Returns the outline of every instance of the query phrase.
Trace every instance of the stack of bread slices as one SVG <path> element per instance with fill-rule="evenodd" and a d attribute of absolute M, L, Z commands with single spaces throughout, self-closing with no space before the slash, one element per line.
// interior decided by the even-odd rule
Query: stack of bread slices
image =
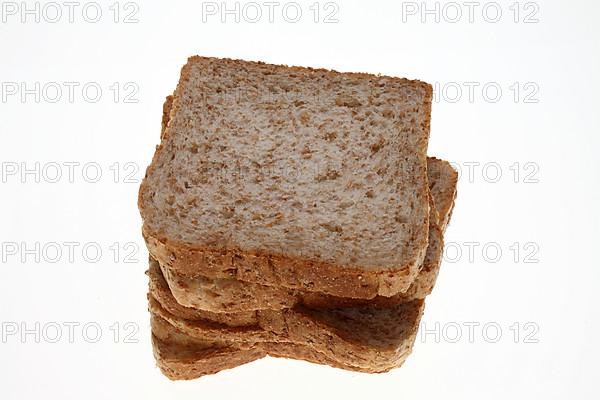
<path fill-rule="evenodd" d="M 443 250 L 443 235 L 454 204 L 458 176 L 448 162 L 427 157 L 432 93 L 431 86 L 423 82 L 384 76 L 282 66 L 236 60 L 192 57 L 183 68 L 179 84 L 164 106 L 162 136 L 139 192 L 139 206 L 143 221 L 143 233 L 149 252 L 149 302 L 154 353 L 160 370 L 171 379 L 192 379 L 268 356 L 293 358 L 360 372 L 384 372 L 401 365 L 412 350 L 426 298 L 436 282 Z"/>

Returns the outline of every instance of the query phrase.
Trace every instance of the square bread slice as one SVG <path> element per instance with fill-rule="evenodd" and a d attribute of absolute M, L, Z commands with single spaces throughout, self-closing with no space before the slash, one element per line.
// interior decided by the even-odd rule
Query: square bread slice
<path fill-rule="evenodd" d="M 299 302 L 311 307 L 325 308 L 329 307 L 354 306 L 362 304 L 376 304 L 389 305 L 417 298 L 423 298 L 431 292 L 438 274 L 443 248 L 443 235 L 456 195 L 457 173 L 448 162 L 430 157 L 428 161 L 428 178 L 433 204 L 430 211 L 429 246 L 419 274 L 406 292 L 390 297 L 378 296 L 373 299 L 356 299 L 333 296 L 320 293 L 257 284 L 224 278 L 218 279 L 201 276 L 191 278 L 161 266 L 162 274 L 178 304 L 213 312 L 236 312 L 260 309 L 279 309 L 292 307 Z M 151 258 L 149 268 L 157 268 L 159 263 Z"/>
<path fill-rule="evenodd" d="M 310 350 L 351 369 L 360 370 L 367 372 L 385 372 L 400 365 L 411 352 L 424 306 L 423 300 L 417 300 L 384 308 L 359 307 L 316 310 L 300 307 L 278 311 L 268 310 L 257 312 L 258 324 L 250 326 L 232 327 L 203 319 L 184 319 L 168 312 L 155 300 L 150 296 L 151 323 L 153 336 L 160 342 L 177 344 L 178 340 L 173 340 L 174 333 L 179 333 L 188 338 L 188 342 L 199 341 L 202 345 L 198 358 L 202 358 L 207 350 L 220 351 L 225 347 L 246 351 L 255 351 L 258 357 L 261 349 L 266 354 L 270 354 L 269 347 L 272 343 L 292 344 L 305 346 Z M 294 357 L 294 354 L 284 354 L 273 351 L 274 355 Z"/>
<path fill-rule="evenodd" d="M 202 275 L 215 278 L 230 278 L 267 285 L 320 292 L 343 297 L 372 298 L 377 295 L 390 296 L 406 291 L 416 276 L 427 249 L 429 212 L 426 155 L 429 131 L 432 89 L 430 84 L 392 77 L 273 65 L 237 60 L 191 57 L 183 68 L 163 135 L 140 189 L 138 205 L 144 222 L 143 233 L 151 254 L 163 265 L 188 276 Z"/>

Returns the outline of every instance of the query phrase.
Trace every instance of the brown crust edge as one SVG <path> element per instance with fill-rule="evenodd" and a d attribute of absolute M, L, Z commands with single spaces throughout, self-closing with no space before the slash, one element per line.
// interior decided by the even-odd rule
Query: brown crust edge
<path fill-rule="evenodd" d="M 243 252 L 235 249 L 221 251 L 204 248 L 194 248 L 158 239 L 144 225 L 142 232 L 150 253 L 160 264 L 187 276 L 192 277 L 201 275 L 213 278 L 229 278 L 272 286 L 280 286 L 296 289 L 321 292 L 342 297 L 349 297 L 370 299 L 378 295 L 389 297 L 406 291 L 414 280 L 419 270 L 419 265 L 382 270 L 367 270 L 356 267 L 344 267 L 328 263 L 285 256 L 254 252 Z M 424 259 L 425 249 L 422 253 Z"/>

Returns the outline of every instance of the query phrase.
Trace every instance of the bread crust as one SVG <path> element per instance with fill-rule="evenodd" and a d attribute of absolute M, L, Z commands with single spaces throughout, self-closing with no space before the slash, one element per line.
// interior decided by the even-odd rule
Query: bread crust
<path fill-rule="evenodd" d="M 191 247 L 185 244 L 169 241 L 165 238 L 158 238 L 144 227 L 142 233 L 150 253 L 160 264 L 191 278 L 199 276 L 234 279 L 270 286 L 280 286 L 293 289 L 324 293 L 336 296 L 367 299 L 371 299 L 378 295 L 389 297 L 406 291 L 415 278 L 413 270 L 418 268 L 412 265 L 392 269 L 378 270 L 369 270 L 286 256 L 255 252 L 244 252 L 237 249 L 215 250 L 202 247 Z M 423 260 L 425 251 L 418 257 Z"/>

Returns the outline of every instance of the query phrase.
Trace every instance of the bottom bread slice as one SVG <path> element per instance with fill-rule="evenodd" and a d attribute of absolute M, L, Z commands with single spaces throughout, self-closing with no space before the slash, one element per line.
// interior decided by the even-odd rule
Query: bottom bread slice
<path fill-rule="evenodd" d="M 418 300 L 383 308 L 370 307 L 366 306 L 350 308 L 324 309 L 315 310 L 300 306 L 283 310 L 260 310 L 255 313 L 254 323 L 243 326 L 230 326 L 203 315 L 186 314 L 182 316 L 175 315 L 162 306 L 158 300 L 150 293 L 149 302 L 154 334 L 163 341 L 168 341 L 170 337 L 160 337 L 154 327 L 161 319 L 192 339 L 213 343 L 216 349 L 221 345 L 231 346 L 242 350 L 253 350 L 258 345 L 263 348 L 269 347 L 263 343 L 291 343 L 304 345 L 338 363 L 351 366 L 355 369 L 373 372 L 383 372 L 400 365 L 410 352 L 414 341 L 424 305 L 423 300 Z M 171 311 L 177 312 L 177 308 L 170 307 Z"/>
<path fill-rule="evenodd" d="M 155 318 L 152 325 L 152 341 L 153 351 L 158 367 L 164 375 L 173 380 L 189 380 L 212 374 L 248 363 L 267 356 L 308 361 L 313 363 L 327 365 L 337 368 L 366 373 L 380 373 L 385 371 L 344 364 L 306 345 L 288 342 L 270 342 L 256 343 L 245 348 L 240 348 L 222 343 L 210 342 L 197 339 L 184 334 L 160 318 Z M 404 359 L 397 362 L 395 366 L 400 366 L 408 354 L 406 352 Z"/>
<path fill-rule="evenodd" d="M 328 328 L 319 327 L 331 331 L 331 339 L 327 341 L 310 340 L 305 343 L 297 342 L 285 335 L 271 337 L 271 341 L 256 341 L 252 334 L 248 335 L 249 342 L 226 341 L 231 338 L 229 333 L 225 333 L 219 341 L 213 341 L 213 334 L 208 334 L 204 337 L 198 334 L 192 335 L 180 327 L 176 327 L 158 315 L 153 314 L 151 318 L 153 351 L 158 366 L 165 376 L 173 380 L 192 379 L 238 366 L 266 356 L 292 358 L 354 371 L 373 373 L 385 372 L 401 365 L 410 353 L 414 342 L 414 335 L 408 336 L 397 346 L 393 356 L 388 352 L 389 360 L 376 362 L 369 361 L 369 354 L 355 354 L 351 357 L 346 356 L 345 352 L 354 350 L 351 338 L 340 337 L 340 333 L 336 331 L 336 323 L 331 324 Z M 373 342 L 369 346 L 378 347 Z M 328 347 L 332 347 L 336 351 L 332 351 Z"/>

